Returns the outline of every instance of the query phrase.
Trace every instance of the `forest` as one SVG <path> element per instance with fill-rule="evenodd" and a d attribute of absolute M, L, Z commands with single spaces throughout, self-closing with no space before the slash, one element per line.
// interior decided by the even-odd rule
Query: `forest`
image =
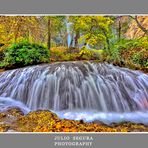
<path fill-rule="evenodd" d="M 87 132 L 148 132 L 148 52 L 148 16 L 138 15 L 32 15 L 32 16 L 18 15 L 14 16 L 0 15 L 0 131 L 3 132 Z"/>
<path fill-rule="evenodd" d="M 118 65 L 125 66 L 132 68 L 142 68 L 144 69 L 148 67 L 147 38 L 148 32 L 147 27 L 147 23 L 148 19 L 147 16 L 0 16 L 0 45 L 1 47 L 0 52 L 1 68 L 13 67 L 16 64 L 22 66 L 40 63 L 60 61 L 83 60 L 92 60 L 105 61 L 112 62 Z M 15 50 L 14 48 L 20 48 L 21 44 L 25 44 L 27 46 L 36 46 L 40 45 L 48 49 L 48 53 L 40 53 L 39 49 L 33 50 L 36 48 L 31 47 L 30 53 L 25 53 L 22 49 L 14 59 L 11 59 Z M 31 55 L 26 55 L 32 53 L 38 57 L 31 58 Z"/>

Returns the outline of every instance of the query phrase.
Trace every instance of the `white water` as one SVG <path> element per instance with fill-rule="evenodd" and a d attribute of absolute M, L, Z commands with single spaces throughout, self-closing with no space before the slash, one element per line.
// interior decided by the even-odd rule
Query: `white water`
<path fill-rule="evenodd" d="M 17 101 L 13 99 L 6 97 L 0 97 L 0 112 L 4 111 L 10 108 L 16 107 L 21 109 L 22 112 L 27 113 L 31 110 L 24 105 L 24 104 L 19 101 Z"/>
<path fill-rule="evenodd" d="M 148 111 L 141 112 L 143 111 L 127 112 L 121 113 L 111 112 L 107 113 L 103 112 L 99 112 L 96 110 L 72 110 L 74 111 L 68 110 L 64 110 L 66 111 L 55 112 L 58 116 L 58 117 L 62 118 L 78 120 L 82 120 L 87 122 L 96 121 L 100 121 L 106 124 L 117 123 L 124 121 L 130 121 L 136 123 L 143 123 L 147 125 L 148 123 Z"/>
<path fill-rule="evenodd" d="M 24 103 L 28 108 L 32 110 L 43 109 L 48 109 L 56 112 L 59 117 L 64 118 L 73 119 L 77 120 L 82 119 L 86 121 L 91 121 L 98 120 L 104 122 L 108 124 L 113 122 L 128 121 L 143 123 L 148 124 L 148 75 L 143 73 L 139 71 L 135 71 L 124 68 L 117 67 L 110 64 L 105 63 L 101 63 L 97 64 L 88 62 L 64 62 L 60 63 L 57 63 L 41 65 L 23 68 L 15 70 L 7 71 L 0 74 L 0 97 L 9 97 L 13 99 Z"/>
<path fill-rule="evenodd" d="M 67 44 L 69 49 L 71 43 L 71 39 L 72 41 L 71 33 L 70 29 L 71 23 L 67 23 Z"/>

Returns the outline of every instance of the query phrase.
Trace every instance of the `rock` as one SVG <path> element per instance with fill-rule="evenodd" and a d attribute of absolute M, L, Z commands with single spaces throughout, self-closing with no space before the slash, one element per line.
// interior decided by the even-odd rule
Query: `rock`
<path fill-rule="evenodd" d="M 0 124 L 0 132 L 4 132 L 9 131 L 7 130 L 11 127 L 9 125 L 5 124 Z"/>
<path fill-rule="evenodd" d="M 99 121 L 90 122 L 88 123 L 82 120 L 78 121 L 65 119 L 61 119 L 54 113 L 50 111 L 46 110 L 42 110 L 32 111 L 25 115 L 22 112 L 19 108 L 10 108 L 5 111 L 6 112 L 1 112 L 0 115 L 0 132 L 147 132 L 148 130 L 148 126 L 146 125 L 128 122 L 115 123 L 108 125 L 105 124 Z"/>
<path fill-rule="evenodd" d="M 5 110 L 2 112 L 0 112 L 0 132 L 7 132 L 9 128 L 10 130 L 13 126 L 12 122 L 19 118 L 20 117 L 24 115 L 24 114 L 20 109 L 15 107 L 16 108 L 9 108 Z"/>
<path fill-rule="evenodd" d="M 24 115 L 23 111 L 19 108 L 18 107 L 12 108 L 13 107 L 9 108 L 6 110 L 5 109 L 5 113 L 11 115 L 15 117 L 23 116 Z"/>
<path fill-rule="evenodd" d="M 15 128 L 12 128 L 16 131 L 21 132 L 124 132 L 143 131 L 148 131 L 148 126 L 142 124 L 138 124 L 129 122 L 115 123 L 111 125 L 107 125 L 98 121 L 96 122 L 94 122 L 88 123 L 81 120 L 79 121 L 64 119 L 59 119 L 56 114 L 53 113 L 47 110 L 39 110 L 37 111 L 33 111 L 24 116 L 21 117 L 14 121 L 13 124 Z"/>

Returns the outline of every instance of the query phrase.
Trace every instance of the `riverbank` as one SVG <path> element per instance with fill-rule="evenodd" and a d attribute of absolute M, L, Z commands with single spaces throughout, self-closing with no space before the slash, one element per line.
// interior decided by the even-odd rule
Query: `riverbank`
<path fill-rule="evenodd" d="M 89 60 L 89 62 L 100 63 L 106 62 L 107 63 L 115 65 L 113 66 L 118 66 L 124 68 L 128 68 L 132 70 L 139 70 L 145 73 L 148 73 L 148 67 L 141 67 L 141 66 L 136 64 L 130 63 L 126 62 L 128 63 L 120 63 L 116 61 L 101 60 Z M 35 65 L 31 65 L 29 66 L 14 68 L 11 69 L 10 67 L 10 69 L 0 68 L 0 72 L 7 71 L 7 70 L 11 70 L 15 69 L 28 67 L 32 66 L 36 66 Z M 52 62 L 52 61 L 48 63 L 37 64 L 37 65 L 50 64 L 60 62 L 69 62 L 67 61 L 60 61 Z M 87 60 L 80 60 L 82 61 L 87 62 Z M 71 62 L 73 61 L 68 61 Z M 75 60 L 74 62 L 76 62 Z"/>
<path fill-rule="evenodd" d="M 88 123 L 81 120 L 79 121 L 63 119 L 59 119 L 56 114 L 53 113 L 47 110 L 41 110 L 29 112 L 26 116 L 17 108 L 12 108 L 0 113 L 0 132 L 148 132 L 148 126 L 143 124 L 138 124 L 129 122 L 115 123 L 108 125 L 105 124 L 97 121 Z"/>

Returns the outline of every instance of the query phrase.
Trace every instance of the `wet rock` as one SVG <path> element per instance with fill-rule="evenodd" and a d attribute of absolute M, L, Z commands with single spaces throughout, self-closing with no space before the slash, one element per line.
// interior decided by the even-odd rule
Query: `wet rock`
<path fill-rule="evenodd" d="M 1 114 L 0 112 L 0 120 L 8 115 L 6 115 L 6 114 L 2 112 Z"/>
<path fill-rule="evenodd" d="M 147 125 L 134 123 L 129 122 L 113 123 L 109 125 L 107 125 L 101 122 L 97 121 L 87 123 L 82 120 L 78 121 L 58 118 L 56 114 L 50 111 L 46 110 L 42 110 L 32 111 L 25 115 L 22 112 L 19 108 L 9 108 L 9 109 L 5 111 L 0 113 L 0 132 L 146 132 L 148 131 L 148 127 Z"/>
<path fill-rule="evenodd" d="M 4 132 L 9 131 L 7 130 L 11 127 L 9 125 L 5 124 L 0 124 L 0 132 Z"/>
<path fill-rule="evenodd" d="M 16 107 L 14 108 L 9 108 L 4 112 L 7 114 L 11 115 L 15 117 L 23 116 L 24 114 L 22 110 L 20 108 Z"/>
<path fill-rule="evenodd" d="M 0 132 L 7 132 L 10 128 L 10 131 L 13 126 L 12 122 L 16 120 L 18 118 L 24 115 L 22 111 L 18 108 L 9 108 L 7 109 L 2 112 L 0 112 Z"/>
<path fill-rule="evenodd" d="M 142 132 L 148 131 L 148 126 L 141 124 L 132 123 L 130 122 L 114 123 L 111 125 L 107 125 L 98 121 L 99 122 L 94 122 L 88 123 L 81 120 L 79 121 L 64 119 L 59 119 L 56 114 L 53 113 L 47 110 L 41 110 L 37 111 L 33 111 L 24 116 L 23 116 L 19 118 L 13 122 L 13 130 L 20 132 L 133 132 L 144 131 Z"/>

